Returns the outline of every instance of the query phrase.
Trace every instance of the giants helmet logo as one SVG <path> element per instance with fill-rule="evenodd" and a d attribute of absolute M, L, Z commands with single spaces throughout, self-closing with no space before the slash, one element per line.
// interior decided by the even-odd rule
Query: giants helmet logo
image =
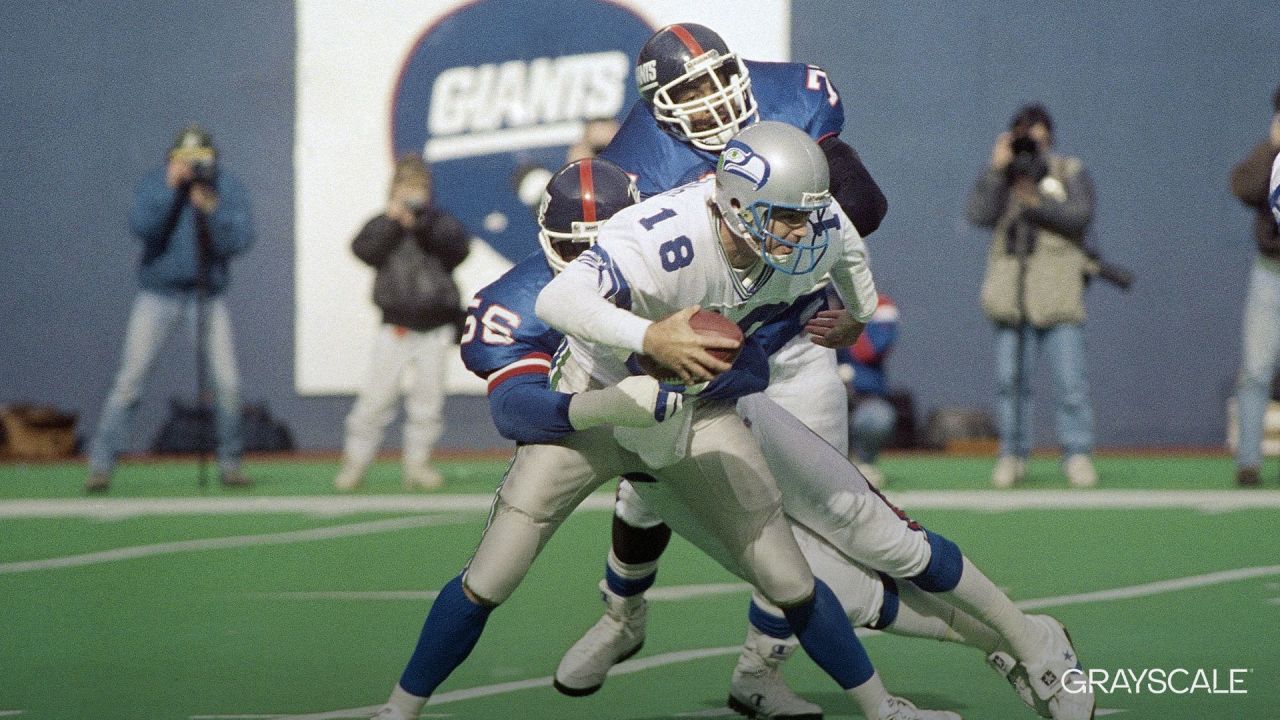
<path fill-rule="evenodd" d="M 623 116 L 637 97 L 628 79 L 632 58 L 654 29 L 627 9 L 602 0 L 568 0 L 544 5 L 483 0 L 462 6 L 426 29 L 407 53 L 394 91 L 392 113 L 392 146 L 396 154 L 419 151 L 432 165 L 437 203 L 459 217 L 470 230 L 514 262 L 531 252 L 537 231 L 534 215 L 515 195 L 512 177 L 524 166 L 539 165 L 553 171 L 565 162 L 566 148 L 580 139 L 586 120 Z"/>

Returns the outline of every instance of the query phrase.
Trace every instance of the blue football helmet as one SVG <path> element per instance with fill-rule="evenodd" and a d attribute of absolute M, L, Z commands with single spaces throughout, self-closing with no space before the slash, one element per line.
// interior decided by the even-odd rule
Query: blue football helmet
<path fill-rule="evenodd" d="M 758 108 L 750 89 L 750 79 L 746 67 L 715 32 L 704 26 L 691 23 L 682 23 L 665 27 L 654 34 L 643 46 L 638 56 L 635 71 L 639 94 L 663 129 L 682 141 L 709 152 L 719 153 L 737 132 L 758 119 Z"/>
<path fill-rule="evenodd" d="M 634 180 L 618 166 L 601 158 L 587 158 L 569 163 L 556 172 L 547 183 L 538 212 L 539 241 L 549 266 L 558 273 L 572 260 L 594 244 L 601 224 L 620 210 L 640 201 Z"/>
<path fill-rule="evenodd" d="M 716 171 L 715 204 L 732 233 L 753 240 L 752 247 L 768 265 L 784 273 L 798 275 L 812 271 L 828 249 L 825 216 L 832 201 L 829 189 L 829 167 L 825 155 L 815 141 L 801 130 L 782 122 L 762 121 L 745 129 L 730 141 L 720 157 Z M 772 221 L 776 219 L 793 229 L 808 225 L 807 234 L 797 242 L 772 232 Z"/>

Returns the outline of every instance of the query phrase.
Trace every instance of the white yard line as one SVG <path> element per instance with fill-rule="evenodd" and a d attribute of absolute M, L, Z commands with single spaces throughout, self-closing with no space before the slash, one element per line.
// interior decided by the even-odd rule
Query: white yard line
<path fill-rule="evenodd" d="M 277 533 L 188 540 L 119 548 L 103 551 L 43 559 L 0 563 L 0 575 L 83 566 L 170 554 L 327 540 L 337 538 L 376 534 L 414 528 L 476 522 L 476 517 L 446 516 L 413 516 L 327 527 Z"/>
<path fill-rule="evenodd" d="M 655 586 L 644 594 L 649 601 L 678 601 L 718 595 L 752 591 L 748 583 L 726 583 L 691 585 L 667 586 Z"/>
<path fill-rule="evenodd" d="M 1137 598 L 1181 590 L 1196 588 L 1261 577 L 1280 575 L 1280 565 L 1273 565 L 1222 571 L 1107 590 L 1032 600 L 1026 600 L 1015 603 L 1019 608 L 1027 610 Z"/>
<path fill-rule="evenodd" d="M 1280 565 L 1237 569 L 1101 591 L 1025 600 L 1016 603 L 1021 609 L 1030 609 L 1128 599 L 1273 575 L 1280 575 Z M 738 654 L 742 646 L 687 650 L 629 660 L 616 666 L 609 671 L 610 676 L 629 674 L 683 662 L 713 657 Z M 465 689 L 434 695 L 427 703 L 431 706 L 552 685 L 552 676 Z M 319 713 L 271 716 L 277 720 L 335 720 L 366 717 L 381 706 L 373 705 Z M 230 720 L 244 716 L 204 715 L 193 716 L 192 720 Z M 1098 708 L 1098 716 L 1120 714 L 1127 710 L 1115 708 Z M 702 711 L 680 717 L 713 717 Z M 858 635 L 863 637 L 874 633 L 860 629 Z M 722 592 L 729 584 L 711 586 Z M 681 586 L 689 589 L 697 586 Z"/>
<path fill-rule="evenodd" d="M 0 501 L 0 518 L 55 518 L 76 517 L 110 520 L 159 515 L 197 515 L 295 513 L 317 516 L 339 516 L 363 513 L 387 513 L 489 511 L 492 494 L 462 495 L 297 496 L 158 498 L 95 498 L 17 499 Z M 891 501 L 909 511 L 943 509 L 997 512 L 1044 509 L 1187 509 L 1210 513 L 1257 509 L 1280 509 L 1280 490 L 1011 490 L 921 491 L 886 492 Z M 612 509 L 613 493 L 597 493 L 589 496 L 579 508 L 590 512 Z"/>
<path fill-rule="evenodd" d="M 290 513 L 329 517 L 366 513 L 488 512 L 493 500 L 492 495 L 468 495 L 293 496 L 158 498 L 77 498 L 0 500 L 0 518 L 59 518 L 76 517 L 104 520 L 115 520 L 146 516 L 169 515 L 286 514 Z M 594 510 L 612 508 L 612 495 L 602 494 L 589 497 L 582 507 Z"/>

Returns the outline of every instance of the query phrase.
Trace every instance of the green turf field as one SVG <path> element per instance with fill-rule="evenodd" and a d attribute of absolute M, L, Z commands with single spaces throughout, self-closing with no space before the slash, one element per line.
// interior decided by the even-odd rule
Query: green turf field
<path fill-rule="evenodd" d="M 0 465 L 0 717 L 242 720 L 273 717 L 361 718 L 383 699 L 404 666 L 434 591 L 459 571 L 477 540 L 503 461 L 451 461 L 442 465 L 450 484 L 441 494 L 401 495 L 395 463 L 380 463 L 365 490 L 340 498 L 329 490 L 334 461 L 260 460 L 246 466 L 259 485 L 250 491 L 197 490 L 194 462 L 128 464 L 118 472 L 110 495 L 84 499 L 82 464 Z M 1067 492 L 1052 460 L 1036 460 L 1027 490 L 986 491 L 990 460 L 900 455 L 884 460 L 894 498 L 923 523 L 950 536 L 1024 607 L 1056 615 L 1070 627 L 1085 665 L 1106 670 L 1218 671 L 1218 690 L 1227 690 L 1233 668 L 1243 694 L 1127 692 L 1099 696 L 1100 717 L 1151 719 L 1280 718 L 1280 483 L 1259 491 L 1234 491 L 1228 457 L 1100 458 L 1103 489 Z M 608 494 L 600 494 L 568 521 L 511 601 L 495 613 L 475 653 L 440 689 L 422 717 L 638 720 L 732 716 L 723 706 L 749 595 L 744 586 L 678 539 L 663 560 L 645 648 L 589 699 L 562 698 L 548 685 L 559 656 L 601 611 L 596 590 L 608 541 Z M 954 709 L 969 719 L 1034 718 L 972 649 L 873 633 L 863 639 L 890 689 L 923 705 Z M 793 687 L 824 707 L 828 718 L 858 718 L 851 702 L 805 657 L 786 666 Z"/>

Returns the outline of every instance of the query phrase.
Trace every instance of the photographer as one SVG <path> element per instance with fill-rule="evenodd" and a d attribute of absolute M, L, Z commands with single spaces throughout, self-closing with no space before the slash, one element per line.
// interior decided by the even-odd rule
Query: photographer
<path fill-rule="evenodd" d="M 382 322 L 375 343 L 369 376 L 346 420 L 343 465 L 333 484 L 340 491 L 351 491 L 360 485 L 382 442 L 385 429 L 394 417 L 404 371 L 413 372 L 412 384 L 405 397 L 406 419 L 403 448 L 403 478 L 406 488 L 439 489 L 444 481 L 430 463 L 431 450 L 441 434 L 446 358 L 464 315 L 458 291 L 450 273 L 468 256 L 470 239 L 458 219 L 431 205 L 431 176 L 422 156 L 408 153 L 397 161 L 386 211 L 369 220 L 353 241 L 352 250 L 357 257 L 377 270 L 372 298 L 382 312 Z"/>
<path fill-rule="evenodd" d="M 996 324 L 996 353 L 1000 454 L 991 480 L 996 487 L 1011 487 L 1025 478 L 1026 461 L 1032 446 L 1030 380 L 1041 345 L 1049 357 L 1056 399 L 1057 432 L 1065 454 L 1063 468 L 1072 487 L 1096 485 L 1097 475 L 1090 456 L 1093 448 L 1093 419 L 1084 370 L 1084 279 L 1089 258 L 1084 247 L 1086 233 L 1094 215 L 1094 193 L 1091 179 L 1078 159 L 1053 153 L 1053 122 L 1045 106 L 1032 103 L 1017 110 L 1008 130 L 997 137 L 989 165 L 977 180 L 968 200 L 967 217 L 974 225 L 994 229 L 981 295 L 984 311 Z"/>
<path fill-rule="evenodd" d="M 108 491 L 117 456 L 126 448 L 132 417 L 159 351 L 181 321 L 190 322 L 211 378 L 217 418 L 217 459 L 223 486 L 242 487 L 252 484 L 239 470 L 243 448 L 239 381 L 229 317 L 223 295 L 229 283 L 229 259 L 248 250 L 254 239 L 248 194 L 238 180 L 218 166 L 218 153 L 208 132 L 193 123 L 178 134 L 164 166 L 155 169 L 140 182 L 129 217 L 130 227 L 143 244 L 138 276 L 141 288 L 132 305 L 120 366 L 90 445 L 90 472 L 84 489 L 89 492 Z"/>
<path fill-rule="evenodd" d="M 1254 235 L 1258 252 L 1251 270 L 1243 321 L 1241 363 L 1236 390 L 1239 424 L 1239 439 L 1236 455 L 1236 483 L 1244 488 L 1260 485 L 1261 445 L 1265 416 L 1273 376 L 1280 351 L 1280 230 L 1272 210 L 1275 197 L 1269 194 L 1269 179 L 1275 159 L 1280 152 L 1280 86 L 1272 96 L 1273 112 L 1266 137 L 1231 171 L 1231 190 L 1242 203 L 1254 212 Z"/>

